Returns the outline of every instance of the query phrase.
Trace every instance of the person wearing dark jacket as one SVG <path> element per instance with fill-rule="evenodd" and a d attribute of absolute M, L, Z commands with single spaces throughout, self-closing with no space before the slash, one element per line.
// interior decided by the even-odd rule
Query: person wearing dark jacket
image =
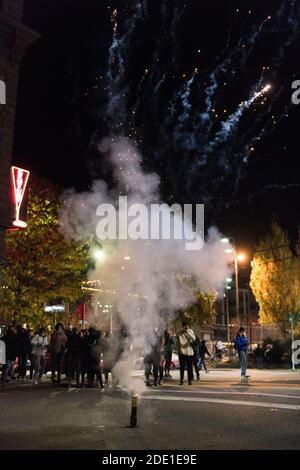
<path fill-rule="evenodd" d="M 25 378 L 28 358 L 31 350 L 31 340 L 28 331 L 24 328 L 20 328 L 17 335 L 18 343 L 18 356 L 19 376 L 19 380 L 23 382 Z"/>
<path fill-rule="evenodd" d="M 198 365 L 199 361 L 200 353 L 200 347 L 201 343 L 199 338 L 196 334 L 196 339 L 191 344 L 192 347 L 194 352 L 193 359 L 193 364 L 195 371 L 197 379 L 198 381 L 200 378 L 200 373 Z"/>
<path fill-rule="evenodd" d="M 112 387 L 115 388 L 119 385 L 119 378 L 118 374 L 120 371 L 120 369 L 115 367 L 119 361 L 125 360 L 126 350 L 127 335 L 127 331 L 125 327 L 122 327 L 119 331 L 114 333 L 112 349 L 112 355 L 110 359 L 111 363 L 110 362 L 112 377 Z M 104 367 L 106 367 L 105 358 L 104 356 Z"/>
<path fill-rule="evenodd" d="M 88 378 L 88 387 L 92 387 L 94 382 L 95 376 L 97 381 L 97 382 L 101 389 L 104 389 L 100 364 L 101 360 L 101 356 L 103 352 L 103 346 L 101 340 L 101 336 L 100 332 L 95 329 L 91 327 L 89 330 L 89 338 L 87 348 L 87 356 Z"/>
<path fill-rule="evenodd" d="M 254 352 L 254 354 L 256 365 L 258 369 L 263 369 L 263 365 L 264 351 L 260 345 L 258 345 Z"/>
<path fill-rule="evenodd" d="M 123 351 L 121 353 L 119 349 L 123 347 L 120 344 L 120 336 L 117 332 L 113 337 L 108 331 L 102 340 L 103 344 L 103 354 L 104 370 L 105 382 L 104 384 L 107 388 L 109 385 L 109 373 L 111 373 L 112 379 L 112 385 L 117 384 L 117 378 L 114 373 L 113 369 L 120 358 Z"/>
<path fill-rule="evenodd" d="M 3 387 L 5 387 L 8 375 L 14 364 L 19 352 L 18 345 L 17 330 L 15 326 L 11 326 L 6 333 L 2 338 L 2 340 L 5 344 L 6 358 L 6 363 L 2 365 L 2 369 L 1 382 Z"/>
<path fill-rule="evenodd" d="M 63 364 L 64 354 L 67 344 L 67 337 L 64 331 L 64 326 L 60 323 L 55 325 L 53 334 L 51 336 L 50 347 L 51 351 L 52 369 L 52 384 L 56 383 L 60 384 Z M 55 377 L 57 372 L 57 378 Z"/>
<path fill-rule="evenodd" d="M 205 355 L 209 355 L 207 356 L 211 357 L 211 355 L 208 350 L 206 344 L 205 340 L 202 340 L 199 349 L 199 368 L 201 372 L 202 366 L 206 373 L 208 373 L 208 370 L 205 363 Z"/>
<path fill-rule="evenodd" d="M 146 386 L 151 386 L 150 378 L 151 370 L 153 371 L 154 386 L 160 385 L 163 377 L 162 358 L 162 342 L 158 331 L 155 331 L 152 335 L 147 338 L 146 343 L 146 349 L 144 357 L 144 369 L 146 382 Z"/>
<path fill-rule="evenodd" d="M 267 368 L 271 369 L 272 368 L 273 356 L 273 345 L 271 344 L 267 344 L 264 353 L 264 358 Z"/>
<path fill-rule="evenodd" d="M 245 375 L 247 374 L 247 354 L 249 342 L 247 337 L 246 336 L 244 327 L 240 327 L 238 333 L 236 337 L 235 343 L 238 354 L 240 360 L 241 368 L 241 380 L 243 381 L 247 380 L 249 376 Z"/>
<path fill-rule="evenodd" d="M 89 334 L 88 330 L 80 331 L 80 335 L 82 340 L 82 345 L 81 366 L 81 387 L 85 387 L 85 381 L 86 375 L 88 371 L 88 352 L 89 338 Z"/>
<path fill-rule="evenodd" d="M 165 362 L 165 377 L 167 377 L 171 378 L 170 372 L 172 360 L 172 356 L 174 345 L 174 338 L 172 334 L 167 330 L 166 329 L 164 338 L 165 358 L 164 356 Z"/>
<path fill-rule="evenodd" d="M 70 388 L 72 381 L 72 379 L 75 372 L 76 385 L 77 389 L 79 387 L 80 383 L 81 359 L 83 350 L 83 340 L 78 333 L 77 329 L 74 328 L 70 333 L 68 339 L 66 356 L 67 370 L 67 380 Z"/>

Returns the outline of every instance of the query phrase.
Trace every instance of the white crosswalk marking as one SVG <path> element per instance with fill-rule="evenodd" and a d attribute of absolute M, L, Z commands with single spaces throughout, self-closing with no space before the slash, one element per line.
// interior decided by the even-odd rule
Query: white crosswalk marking
<path fill-rule="evenodd" d="M 206 398 L 191 396 L 190 397 L 184 396 L 173 396 L 151 395 L 143 396 L 142 399 L 151 400 L 181 401 L 199 402 L 206 403 L 225 404 L 239 406 L 251 406 L 280 409 L 295 410 L 300 410 L 300 405 L 296 405 L 276 403 L 272 403 L 251 401 L 223 399 L 211 398 Z"/>
<path fill-rule="evenodd" d="M 199 394 L 228 395 L 232 395 L 249 396 L 274 397 L 283 398 L 296 399 L 300 400 L 300 395 L 297 396 L 295 395 L 274 394 L 272 393 L 252 392 L 227 391 L 199 390 L 173 390 L 161 389 L 156 392 L 159 393 L 164 393 L 191 394 Z"/>

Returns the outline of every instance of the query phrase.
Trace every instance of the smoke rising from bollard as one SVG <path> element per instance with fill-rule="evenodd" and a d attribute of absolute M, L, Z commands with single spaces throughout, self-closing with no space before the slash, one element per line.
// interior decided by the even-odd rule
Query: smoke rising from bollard
<path fill-rule="evenodd" d="M 114 368 L 114 372 L 123 388 L 140 393 L 144 388 L 144 384 L 131 375 L 135 359 L 150 350 L 155 341 L 155 329 L 162 333 L 177 309 L 186 309 L 195 299 L 195 291 L 191 287 L 191 283 L 206 292 L 222 290 L 224 282 L 229 271 L 228 258 L 220 241 L 221 237 L 216 228 L 210 228 L 202 250 L 195 251 L 186 251 L 185 240 L 168 240 L 158 239 L 134 240 L 130 239 L 104 240 L 100 243 L 106 256 L 97 262 L 94 270 L 89 273 L 89 281 L 100 281 L 102 293 L 95 293 L 95 300 L 105 304 L 114 305 L 122 324 L 126 326 L 128 333 L 125 343 L 124 354 Z M 118 183 L 116 188 L 110 191 L 104 181 L 97 181 L 90 192 L 79 194 L 69 191 L 64 195 L 64 206 L 60 213 L 60 223 L 65 236 L 81 240 L 89 240 L 95 237 L 97 222 L 96 210 L 100 203 L 115 203 L 117 212 L 119 196 L 126 195 L 130 204 L 142 203 L 147 207 L 152 203 L 162 203 L 159 196 L 159 187 L 160 181 L 158 175 L 145 173 L 141 166 L 141 156 L 129 140 L 122 138 L 105 139 L 98 148 L 107 155 L 112 166 L 115 179 Z M 192 221 L 185 221 L 188 230 L 192 229 Z M 100 324 L 101 317 L 94 317 L 93 323 Z M 119 211 L 119 217 L 125 216 Z"/>

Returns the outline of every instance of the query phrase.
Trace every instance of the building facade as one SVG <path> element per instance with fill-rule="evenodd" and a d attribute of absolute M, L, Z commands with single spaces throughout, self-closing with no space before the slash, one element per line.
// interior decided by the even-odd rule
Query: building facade
<path fill-rule="evenodd" d="M 5 85 L 5 103 L 0 104 L 0 269 L 3 264 L 5 233 L 7 229 L 12 227 L 13 216 L 14 218 L 11 188 L 11 169 L 13 154 L 15 122 L 17 92 L 20 66 L 22 58 L 28 46 L 37 39 L 38 34 L 25 26 L 22 22 L 24 4 L 24 0 L 0 0 L 0 82 Z"/>

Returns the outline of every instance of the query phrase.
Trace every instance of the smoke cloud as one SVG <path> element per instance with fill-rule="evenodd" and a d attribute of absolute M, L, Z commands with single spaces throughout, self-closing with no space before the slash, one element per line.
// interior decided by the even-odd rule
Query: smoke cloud
<path fill-rule="evenodd" d="M 204 291 L 221 291 L 230 269 L 228 265 L 229 259 L 220 240 L 221 237 L 216 228 L 210 228 L 203 249 L 196 251 L 186 251 L 185 240 L 101 240 L 104 256 L 89 274 L 89 281 L 98 281 L 99 292 L 95 293 L 95 302 L 114 306 L 114 310 L 129 332 L 125 354 L 115 369 L 121 385 L 128 390 L 141 391 L 144 385 L 140 380 L 138 385 L 130 375 L 134 360 L 150 347 L 156 327 L 161 333 L 178 308 L 185 309 L 194 299 L 195 292 L 191 287 L 191 281 Z M 118 187 L 110 191 L 104 181 L 95 182 L 91 191 L 79 194 L 69 191 L 64 195 L 64 206 L 60 213 L 60 224 L 65 235 L 77 240 L 90 241 L 96 238 L 96 230 L 99 219 L 96 214 L 99 204 L 108 202 L 114 204 L 118 210 L 119 195 L 127 196 L 128 204 L 142 203 L 148 206 L 152 203 L 161 203 L 159 192 L 160 178 L 155 174 L 146 174 L 141 167 L 141 156 L 131 142 L 124 138 L 107 138 L 99 146 L 99 150 L 109 156 Z M 93 322 L 99 325 L 102 317 L 96 315 Z M 119 211 L 119 217 L 125 216 Z"/>

